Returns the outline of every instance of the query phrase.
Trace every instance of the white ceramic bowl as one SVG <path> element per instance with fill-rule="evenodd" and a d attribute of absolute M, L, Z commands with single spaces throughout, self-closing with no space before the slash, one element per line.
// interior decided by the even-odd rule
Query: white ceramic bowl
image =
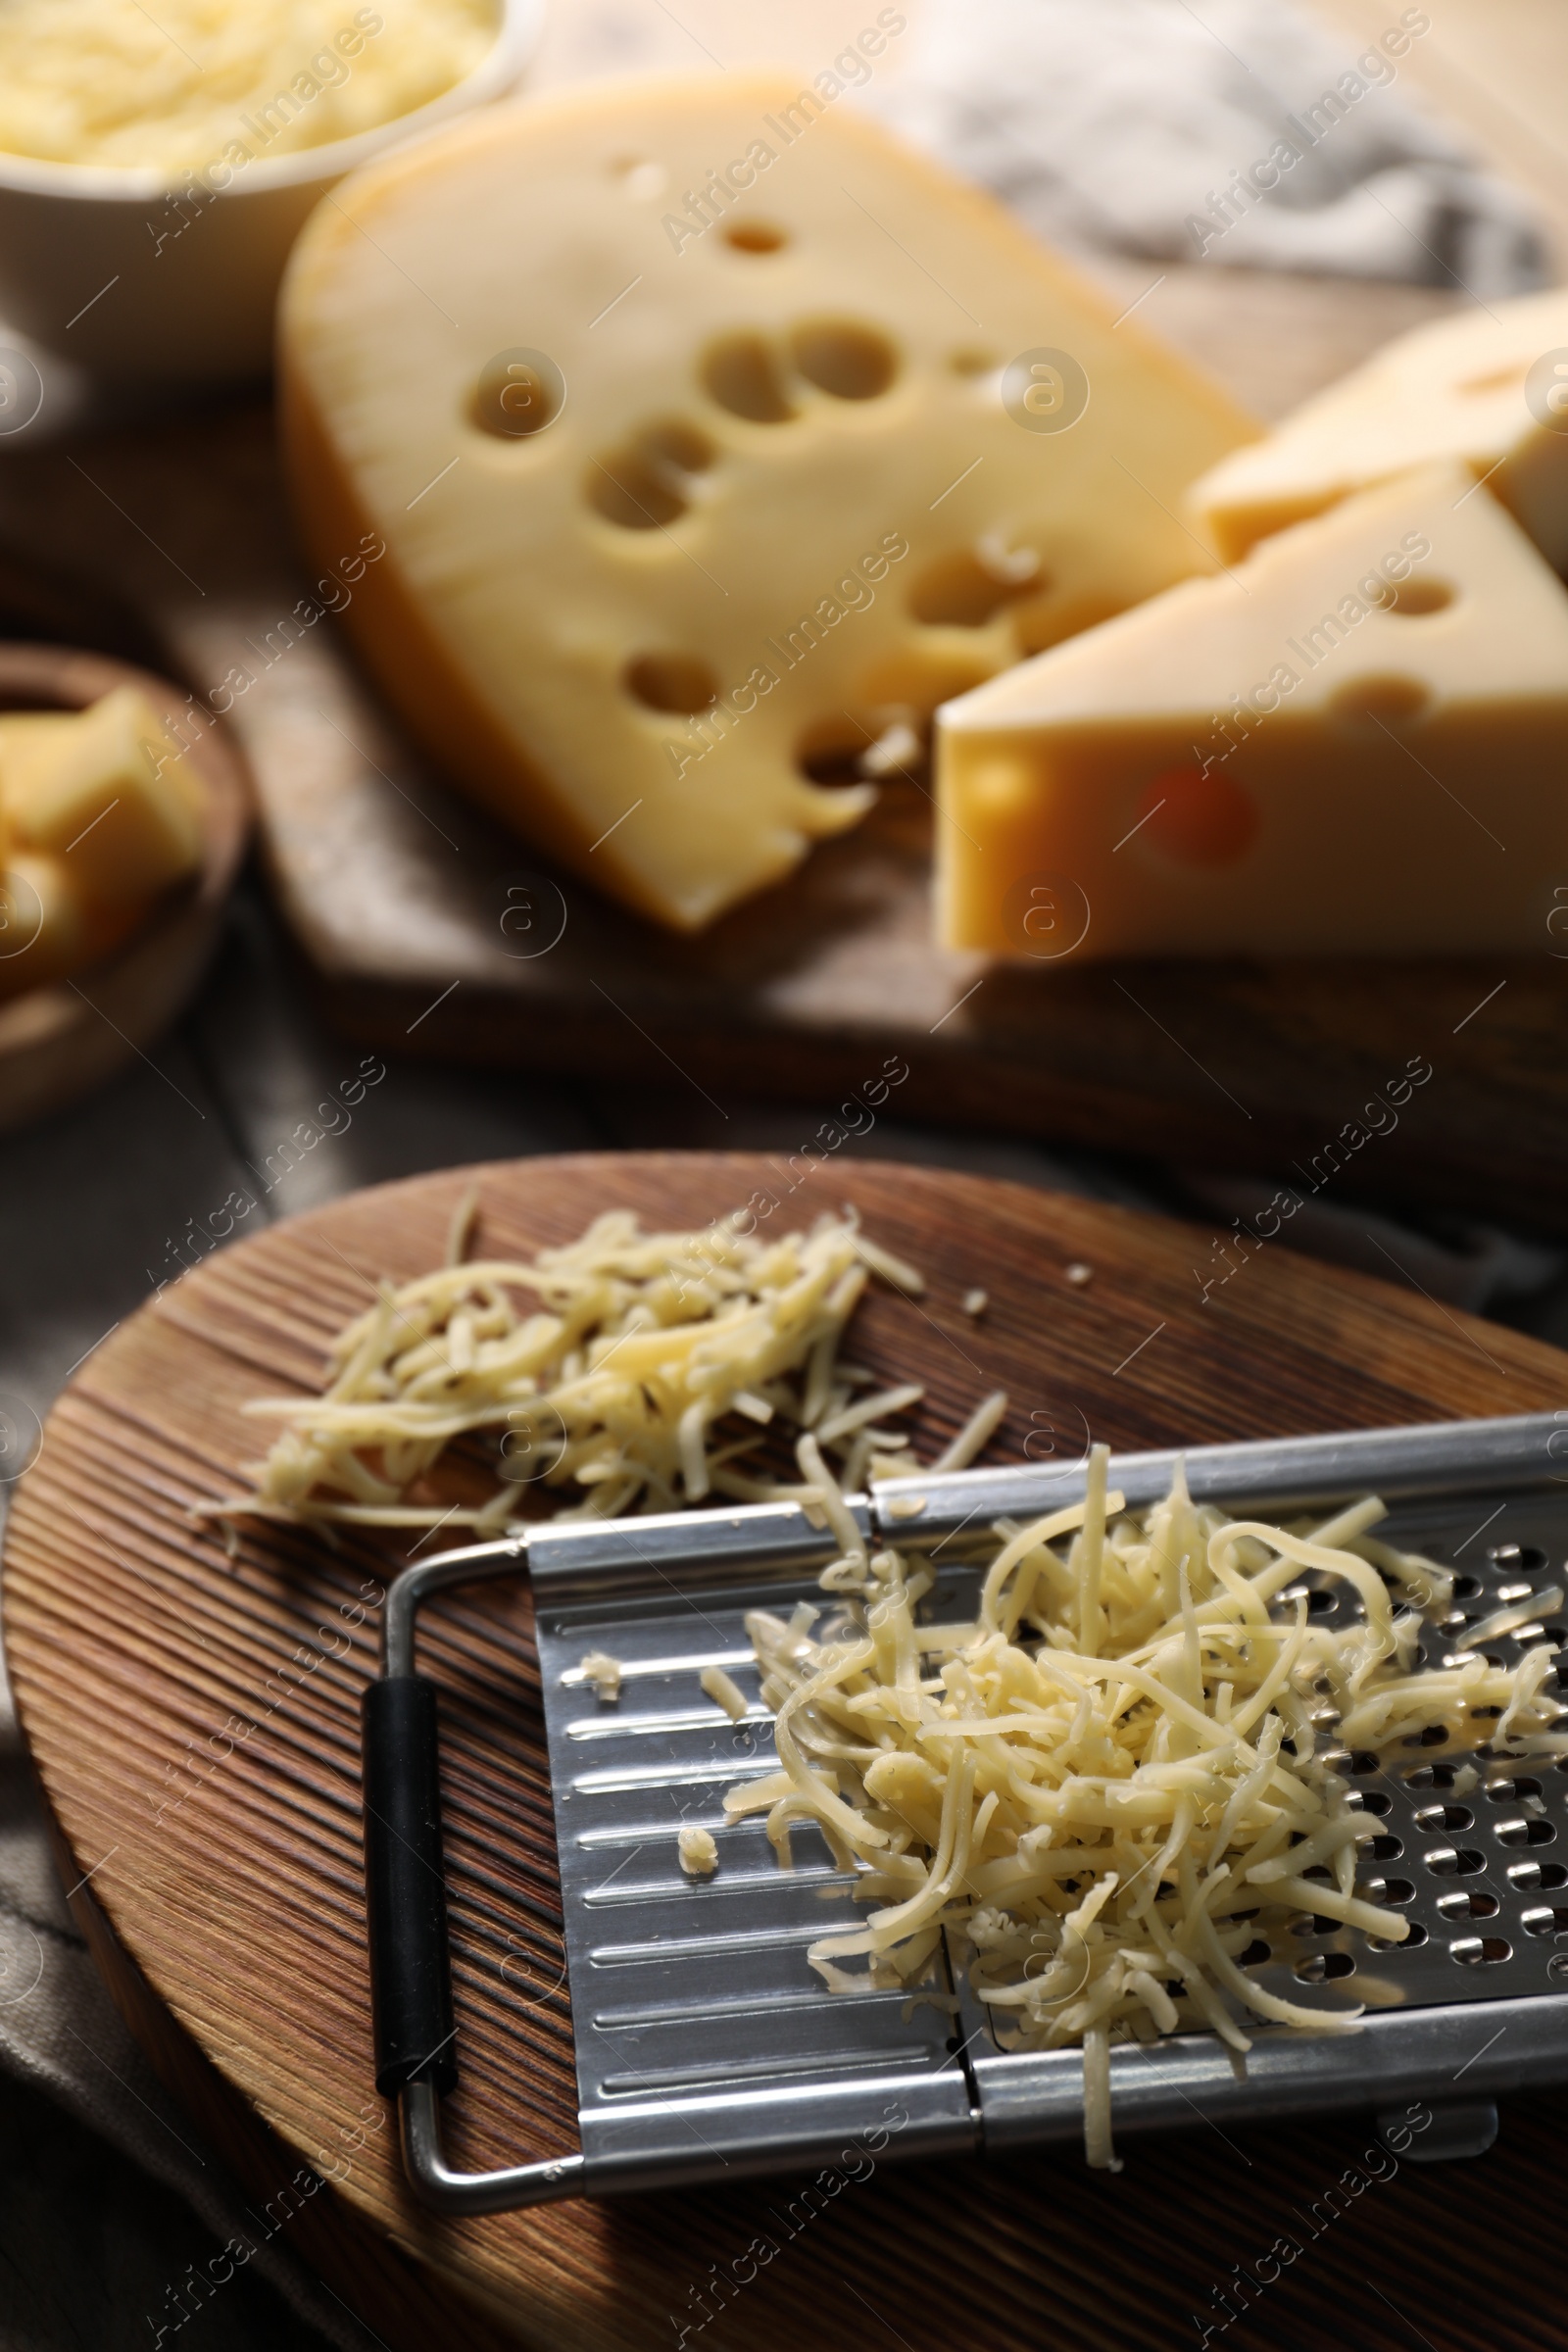
<path fill-rule="evenodd" d="M 503 0 L 496 45 L 471 74 L 418 110 L 348 138 L 245 165 L 220 191 L 180 196 L 164 170 L 62 164 L 0 152 L 0 318 L 39 345 L 127 388 L 160 383 L 210 384 L 261 375 L 270 364 L 274 297 L 288 253 L 308 214 L 336 182 L 374 155 L 514 89 L 539 38 L 545 0 Z"/>

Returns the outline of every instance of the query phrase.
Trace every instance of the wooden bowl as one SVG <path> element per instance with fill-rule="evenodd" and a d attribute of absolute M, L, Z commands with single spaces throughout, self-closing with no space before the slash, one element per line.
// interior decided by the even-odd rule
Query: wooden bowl
<path fill-rule="evenodd" d="M 244 850 L 249 824 L 249 787 L 240 758 L 216 723 L 209 721 L 187 753 L 188 765 L 204 785 L 203 853 L 200 874 L 157 902 L 146 920 L 108 955 L 63 980 L 47 983 L 0 1003 L 0 1132 L 14 1130 L 66 1106 L 103 1082 L 139 1054 L 177 1016 L 198 979 L 216 940 L 220 914 Z M 101 655 L 46 645 L 0 645 L 0 710 L 84 708 L 118 686 L 134 684 L 172 720 L 190 706 L 180 688 L 141 668 Z"/>

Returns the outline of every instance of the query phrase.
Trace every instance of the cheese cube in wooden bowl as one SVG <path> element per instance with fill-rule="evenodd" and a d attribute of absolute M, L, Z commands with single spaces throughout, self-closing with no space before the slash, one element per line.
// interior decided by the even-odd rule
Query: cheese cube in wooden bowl
<path fill-rule="evenodd" d="M 217 725 L 172 683 L 107 657 L 49 646 L 0 645 L 0 1130 L 12 1129 L 65 1106 L 140 1054 L 181 1009 L 206 963 L 245 844 L 250 797 L 241 761 Z"/>

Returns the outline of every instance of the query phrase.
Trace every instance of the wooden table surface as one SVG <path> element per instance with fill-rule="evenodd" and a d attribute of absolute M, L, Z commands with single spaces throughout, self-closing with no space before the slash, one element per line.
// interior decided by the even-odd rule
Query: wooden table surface
<path fill-rule="evenodd" d="M 231 1485 L 257 1446 L 242 1400 L 314 1381 L 323 1341 L 387 1273 L 402 1278 L 432 1263 L 466 1176 L 451 1172 L 340 1201 L 213 1257 L 96 1349 L 49 1419 L 38 1463 L 19 1489 L 5 1552 L 7 1645 L 23 1719 L 84 1894 L 179 2034 L 156 2033 L 165 2063 L 237 2091 L 276 2135 L 270 2150 L 214 2095 L 203 2119 L 257 2196 L 278 2177 L 277 2144 L 336 2180 L 311 2217 L 311 2258 L 397 2352 L 429 2339 L 428 2289 L 370 2250 L 379 2235 L 480 2299 L 493 2322 L 544 2352 L 646 2352 L 710 2274 L 760 2234 L 777 2240 L 790 2186 L 768 2181 L 461 2222 L 432 2220 L 411 2204 L 371 2081 L 356 1786 L 356 1720 L 384 1579 L 407 1546 L 351 1536 L 335 1550 L 292 1531 L 247 1526 L 234 1563 L 187 1506 Z M 1205 1308 L 1191 1282 L 1194 1229 L 1041 1191 L 862 1161 L 827 1171 L 793 1212 L 851 1199 L 872 1231 L 929 1274 L 923 1302 L 879 1292 L 862 1312 L 855 1352 L 877 1372 L 927 1380 L 916 1444 L 929 1453 L 994 1381 L 1014 1397 L 996 1451 L 1016 1457 L 1033 1429 L 1131 1446 L 1531 1408 L 1562 1401 L 1568 1358 L 1412 1297 L 1264 1250 Z M 1062 2352 L 1180 2343 L 1233 2264 L 1263 2252 L 1369 2142 L 1369 2119 L 1349 2116 L 1230 2134 L 1209 2127 L 1129 2146 L 1120 2178 L 1088 2174 L 1075 2148 L 966 2163 L 879 2167 L 753 2284 L 710 2340 L 788 2352 L 809 2331 L 836 2352 L 886 2331 L 917 2352 L 1003 2352 L 1050 2319 Z M 514 1586 L 432 1610 L 423 1654 L 444 1689 L 444 1766 L 463 2083 L 448 2109 L 456 2160 L 481 2166 L 573 2145 L 574 2092 L 538 1687 L 526 1588 Z M 1406 2169 L 1355 2206 L 1270 2299 L 1276 2340 L 1398 2352 L 1414 2328 L 1438 2352 L 1469 2352 L 1495 2314 L 1495 2248 L 1509 2243 L 1510 2349 L 1558 2342 L 1555 2241 L 1538 2225 L 1559 2129 L 1558 2101 L 1511 2106 L 1500 2147 L 1480 2164 Z M 701 1223 L 777 1176 L 755 1157 L 621 1155 L 497 1165 L 479 1172 L 483 1251 L 509 1255 L 570 1237 L 601 1206 L 635 1205 L 653 1222 Z M 996 1302 L 977 1326 L 957 1303 L 978 1279 Z M 1095 1269 L 1082 1289 L 1063 1277 L 1073 1259 Z"/>
<path fill-rule="evenodd" d="M 234 1190 L 254 1196 L 253 1226 L 339 1197 L 355 1185 L 497 1153 L 696 1143 L 750 1145 L 787 1157 L 832 1105 L 764 1103 L 740 1077 L 707 1104 L 655 1065 L 633 1085 L 577 1071 L 519 1078 L 447 1070 L 388 1054 L 388 1076 L 351 1115 L 330 1107 L 358 1060 L 315 1018 L 265 910 L 248 888 L 233 907 L 219 964 L 186 1019 L 101 1095 L 38 1131 L 6 1140 L 0 1170 L 0 1404 L 39 1417 L 68 1372 L 175 1269 L 203 1255 L 210 1219 Z M 1534 2345 L 1540 2332 L 1512 2325 L 1508 2284 L 1519 2253 L 1537 2280 L 1554 2221 L 1545 2201 L 1558 2153 L 1555 2100 L 1512 2104 L 1496 2158 L 1436 2181 L 1451 2238 L 1428 2230 L 1407 2258 L 1406 2214 L 1425 2209 L 1434 2176 L 1409 2173 L 1364 2201 L 1252 2328 L 1290 2352 L 1389 2344 Z M 188 2213 L 47 2098 L 0 2086 L 0 2339 L 53 2352 L 141 2352 L 169 2283 L 219 2250 Z M 1544 203 L 1568 247 L 1568 144 L 1560 102 L 1564 24 L 1556 0 L 1447 0 L 1408 63 L 1409 79 Z M 1268 2243 L 1280 2203 L 1334 2179 L 1344 2137 L 1295 2128 L 1284 2150 L 1246 2144 L 1190 2247 L 1159 2215 L 1150 2232 L 1112 2243 L 1105 2265 L 1160 2268 L 1178 2256 L 1203 2309 L 1228 2268 Z M 781 21 L 738 15 L 724 0 L 687 0 L 674 16 L 657 0 L 606 0 L 592 8 L 553 7 L 541 76 L 700 62 L 698 52 L 773 54 Z M 1153 1206 L 1182 1197 L 1167 1173 L 1145 1163 L 922 1124 L 894 1101 L 868 1148 L 914 1162 L 980 1169 Z M 1427 1237 L 1384 1225 L 1353 1199 L 1316 1223 L 1312 1242 L 1386 1265 L 1369 1234 L 1433 1293 L 1480 1295 L 1480 1253 L 1447 1261 Z M 320 2352 L 319 2340 L 245 2274 L 177 2338 L 193 2352 Z M 1246 395 L 1263 416 L 1278 415 L 1300 395 L 1299 287 L 1264 279 L 1246 287 L 1256 322 Z M 1178 272 L 1139 314 L 1203 360 L 1221 350 L 1236 280 L 1220 270 Z M 49 637 L 112 643 L 120 616 L 73 590 L 53 593 Z M 841 45 L 843 0 L 792 0 L 788 22 L 813 59 Z M 1347 306 L 1382 305 L 1388 332 L 1413 322 L 1440 302 L 1428 288 L 1348 289 Z M 1311 0 L 1357 47 L 1389 22 L 1379 0 Z M 1062 2231 L 1048 2177 L 1031 2182 L 1024 2219 L 1033 2239 L 1054 2245 Z M 1321 288 L 1321 381 L 1341 366 L 1346 316 Z M 1143 293 L 1154 271 L 1142 263 L 1105 261 L 1100 272 L 1123 304 Z M 1509 1310 L 1568 1338 L 1568 1300 L 1550 1292 Z M 1052 2341 L 1064 2307 L 1048 2296 L 1029 2314 L 1024 2342 Z M 32 1835 L 27 1802 L 8 1782 L 2 1832 L 11 1840 Z M 802 2281 L 796 2340 L 832 2339 Z M 1186 2311 L 1152 2340 L 1161 2346 L 1201 2340 Z M 431 2325 L 429 2340 L 478 2343 L 448 2315 Z M 13 583 L 0 564 L 0 585 L 51 603 L 35 570 Z M 940 2352 L 937 2338 L 918 2324 L 906 2330 L 906 2352 Z M 884 2210 L 895 2249 L 908 2211 L 897 2191 Z M 143 662 L 155 651 L 146 627 L 117 649 Z M 1381 2279 L 1404 2312 L 1403 2331 L 1367 2280 Z M 895 2341 L 869 2314 L 855 2344 Z M 665 2341 L 666 2316 L 654 2313 L 644 2342 Z M 1540 1262 L 1520 1277 L 1539 1286 L 1551 1270 Z M 1419 2281 L 1411 2301 L 1390 2278 Z"/>

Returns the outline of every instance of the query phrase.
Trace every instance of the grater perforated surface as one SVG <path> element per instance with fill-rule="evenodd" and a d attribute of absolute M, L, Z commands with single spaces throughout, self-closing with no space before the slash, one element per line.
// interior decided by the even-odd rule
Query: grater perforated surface
<path fill-rule="evenodd" d="M 742 1619 L 753 1605 L 786 1612 L 800 1596 L 821 1601 L 815 1575 L 825 1552 L 807 1541 L 766 1563 L 686 1578 L 659 1565 L 602 1599 L 587 1578 L 555 1593 L 540 1573 L 539 1636 L 556 1799 L 585 2156 L 597 2171 L 694 2177 L 750 2164 L 779 2166 L 895 2115 L 906 2151 L 1054 2136 L 1081 2128 L 1082 2066 L 1075 2049 L 1035 2056 L 1002 2051 L 964 1981 L 964 1953 L 949 1956 L 959 2015 L 898 1993 L 829 1994 L 806 1963 L 814 1937 L 864 1917 L 815 1831 L 796 1829 L 794 1871 L 780 1871 L 760 1821 L 726 1822 L 723 1790 L 774 1763 L 773 1739 Z M 1194 2120 L 1191 2110 L 1252 2112 L 1381 2100 L 1463 2076 L 1458 2091 L 1489 2095 L 1524 2071 L 1536 2082 L 1568 2070 L 1568 1774 L 1552 1762 L 1511 1767 L 1483 1749 L 1471 1759 L 1477 1785 L 1460 1788 L 1462 1760 L 1417 1739 L 1392 1757 L 1348 1756 L 1343 1767 L 1377 1829 L 1359 1883 L 1411 1921 L 1409 1941 L 1391 1946 L 1308 1914 L 1290 1919 L 1247 1961 L 1266 1986 L 1325 2009 L 1366 2003 L 1369 2030 L 1355 2036 L 1313 2037 L 1260 2026 L 1243 2082 L 1207 2034 L 1114 2053 L 1111 2078 L 1119 2131 Z M 1422 1634 L 1423 1663 L 1461 1652 L 1469 1630 L 1499 1606 L 1548 1592 L 1568 1562 L 1568 1483 L 1559 1490 L 1476 1492 L 1397 1503 L 1378 1534 L 1458 1571 L 1452 1606 Z M 1487 1644 L 1506 1664 L 1543 1640 L 1568 1643 L 1568 1612 L 1558 1603 Z M 1359 1596 L 1310 1571 L 1298 1580 L 1315 1617 L 1333 1625 L 1361 1614 Z M 678 1865 L 677 1835 L 689 1823 L 713 1834 L 720 1861 L 711 1879 L 689 1879 Z M 610 1648 L 624 1664 L 619 1702 L 601 1702 L 579 1674 L 588 1648 Z M 943 1574 L 925 1608 L 940 1619 L 965 1615 L 977 1571 L 962 1564 Z M 749 1698 L 747 1719 L 735 1726 L 699 1687 L 707 1665 L 721 1665 Z M 1502 2003 L 1491 2042 L 1464 2024 L 1474 2003 Z M 1568 1693 L 1568 1651 L 1553 1681 Z"/>

